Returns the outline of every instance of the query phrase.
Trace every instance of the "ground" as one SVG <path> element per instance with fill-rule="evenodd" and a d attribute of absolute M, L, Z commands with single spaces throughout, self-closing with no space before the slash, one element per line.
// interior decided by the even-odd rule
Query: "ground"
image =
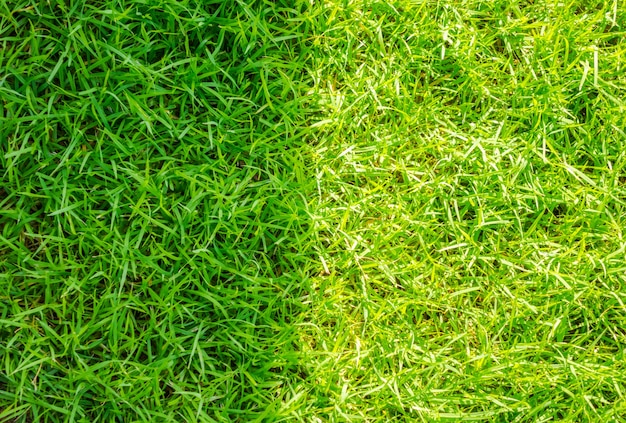
<path fill-rule="evenodd" d="M 354 0 L 208 1 L 54 0 L 0 4 L 0 421 L 344 422 L 355 421 L 611 422 L 625 415 L 626 197 L 625 8 L 619 1 L 376 1 Z"/>

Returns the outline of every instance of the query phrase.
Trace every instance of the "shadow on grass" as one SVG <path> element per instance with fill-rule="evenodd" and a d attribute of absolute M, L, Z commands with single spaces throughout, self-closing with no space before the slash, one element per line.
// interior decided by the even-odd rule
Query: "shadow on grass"
<path fill-rule="evenodd" d="M 314 185 L 306 163 L 307 96 L 307 7 L 305 2 L 112 2 L 95 5 L 69 1 L 50 6 L 36 4 L 3 12 L 2 55 L 0 157 L 2 163 L 0 229 L 0 421 L 269 421 L 289 414 L 295 401 L 293 383 L 298 379 L 295 325 L 303 308 L 300 298 L 310 226 L 305 202 Z"/>

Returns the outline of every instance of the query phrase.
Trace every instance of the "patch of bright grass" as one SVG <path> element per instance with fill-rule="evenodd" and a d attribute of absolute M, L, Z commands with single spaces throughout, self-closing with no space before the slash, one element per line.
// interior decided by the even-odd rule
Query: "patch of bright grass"
<path fill-rule="evenodd" d="M 624 186 L 626 87 L 624 29 L 626 14 L 620 2 L 429 2 L 327 1 L 323 30 L 315 40 L 321 56 L 315 77 L 325 111 L 316 137 L 318 196 L 310 206 L 315 218 L 319 274 L 313 278 L 308 298 L 311 308 L 309 322 L 300 329 L 308 358 L 309 407 L 302 415 L 304 421 L 618 421 L 625 412 L 626 372 L 624 352 L 626 191 Z"/>
<path fill-rule="evenodd" d="M 482 421 L 486 422 L 617 421 L 626 413 L 625 322 L 625 106 L 626 10 L 618 1 L 335 1 L 67 1 L 0 3 L 0 386 L 0 421 L 303 421 Z"/>

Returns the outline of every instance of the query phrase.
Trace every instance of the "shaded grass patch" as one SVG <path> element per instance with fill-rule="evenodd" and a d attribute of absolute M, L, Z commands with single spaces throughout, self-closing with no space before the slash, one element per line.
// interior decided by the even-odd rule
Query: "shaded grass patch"
<path fill-rule="evenodd" d="M 263 421 L 284 415 L 298 371 L 294 329 L 303 307 L 298 299 L 306 269 L 305 247 L 310 230 L 305 199 L 310 188 L 303 140 L 310 114 L 303 94 L 310 88 L 304 70 L 307 62 L 305 38 L 310 24 L 304 2 L 102 2 L 70 2 L 3 4 L 1 69 L 2 122 L 0 126 L 2 173 L 0 259 L 2 342 L 0 353 L 0 420 L 29 421 L 93 420 L 120 421 Z"/>

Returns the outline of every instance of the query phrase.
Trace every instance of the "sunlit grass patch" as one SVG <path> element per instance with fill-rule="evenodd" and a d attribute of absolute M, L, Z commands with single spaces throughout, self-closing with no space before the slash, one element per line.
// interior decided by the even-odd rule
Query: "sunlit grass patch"
<path fill-rule="evenodd" d="M 325 114 L 316 133 L 318 197 L 315 202 L 319 271 L 310 288 L 311 324 L 303 328 L 309 358 L 310 407 L 307 415 L 320 421 L 463 421 L 610 421 L 621 415 L 624 383 L 622 317 L 624 272 L 623 101 L 623 46 L 614 35 L 623 33 L 623 9 L 616 4 L 483 3 L 375 2 L 326 2 L 326 27 L 317 40 L 321 54 L 316 80 Z"/>

